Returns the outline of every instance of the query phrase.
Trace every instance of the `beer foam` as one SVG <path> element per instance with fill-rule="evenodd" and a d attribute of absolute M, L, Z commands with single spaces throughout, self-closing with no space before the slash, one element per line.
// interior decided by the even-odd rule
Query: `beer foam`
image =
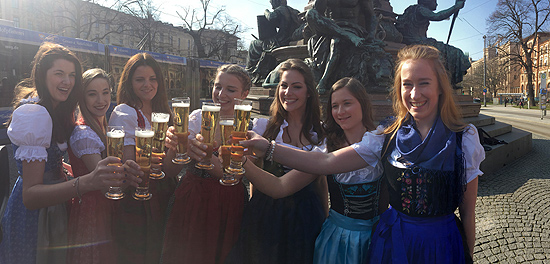
<path fill-rule="evenodd" d="M 116 131 L 111 131 L 107 132 L 107 137 L 112 138 L 121 138 L 125 136 L 124 131 L 118 130 L 114 130 Z"/>
<path fill-rule="evenodd" d="M 250 105 L 235 105 L 234 108 L 235 110 L 250 111 L 252 110 L 252 106 Z"/>
<path fill-rule="evenodd" d="M 221 125 L 232 125 L 230 126 L 234 125 L 234 120 L 230 119 L 223 119 L 218 123 Z"/>
<path fill-rule="evenodd" d="M 188 107 L 186 108 L 190 107 L 190 103 L 172 103 L 172 107 Z"/>
<path fill-rule="evenodd" d="M 153 113 L 152 116 L 152 122 L 163 123 L 168 122 L 170 115 L 166 113 Z"/>
<path fill-rule="evenodd" d="M 202 107 L 202 111 L 219 112 L 221 108 L 220 106 L 208 105 L 203 105 Z"/>
<path fill-rule="evenodd" d="M 154 131 L 150 130 L 136 130 L 135 132 L 135 136 L 137 137 L 146 138 L 153 137 L 154 135 Z"/>

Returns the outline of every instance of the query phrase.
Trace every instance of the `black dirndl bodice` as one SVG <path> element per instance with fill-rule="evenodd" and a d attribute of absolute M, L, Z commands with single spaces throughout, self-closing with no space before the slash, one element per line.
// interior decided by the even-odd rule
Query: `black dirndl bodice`
<path fill-rule="evenodd" d="M 367 220 L 372 218 L 378 215 L 378 211 L 379 195 L 382 178 L 372 182 L 352 184 L 346 184 L 338 182 L 333 175 L 328 175 L 327 177 L 330 199 L 331 209 L 339 213 L 340 214 L 351 218 Z"/>
<path fill-rule="evenodd" d="M 389 150 L 383 159 L 385 174 L 387 179 L 390 205 L 397 210 L 409 216 L 422 217 L 432 217 L 445 215 L 453 213 L 458 207 L 462 200 L 466 185 L 464 161 L 462 153 L 462 133 L 457 133 L 457 141 L 455 154 L 454 171 L 446 171 L 429 169 L 413 165 L 407 168 L 400 168 L 394 167 L 388 160 Z M 393 141 L 391 146 L 395 146 Z"/>

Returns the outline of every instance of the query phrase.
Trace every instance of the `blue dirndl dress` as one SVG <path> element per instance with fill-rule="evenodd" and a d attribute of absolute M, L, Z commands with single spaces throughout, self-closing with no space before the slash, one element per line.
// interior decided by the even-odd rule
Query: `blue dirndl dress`
<path fill-rule="evenodd" d="M 0 264 L 25 263 L 65 263 L 67 242 L 67 229 L 68 215 L 65 203 L 35 210 L 29 210 L 24 206 L 22 194 L 23 180 L 20 175 L 17 180 L 9 199 L 5 213 L 2 219 L 3 237 L 0 247 Z M 67 180 L 62 168 L 62 160 L 68 144 L 57 144 L 51 137 L 51 119 L 46 109 L 39 105 L 29 104 L 20 106 L 14 113 L 8 134 L 12 142 L 14 154 L 18 171 L 21 176 L 23 160 L 42 160 L 47 157 L 44 173 L 44 184 L 54 184 Z"/>
<path fill-rule="evenodd" d="M 413 165 L 405 168 L 398 168 L 391 164 L 391 158 L 387 156 L 383 158 L 385 172 L 390 200 L 390 208 L 380 216 L 380 220 L 374 233 L 369 251 L 369 263 L 464 263 L 469 256 L 466 244 L 462 237 L 460 222 L 454 213 L 461 201 L 465 184 L 462 177 L 464 168 L 461 145 L 462 133 L 457 133 L 454 164 L 454 170 L 448 171 L 427 169 L 420 166 Z M 391 154 L 392 150 L 387 152 Z"/>

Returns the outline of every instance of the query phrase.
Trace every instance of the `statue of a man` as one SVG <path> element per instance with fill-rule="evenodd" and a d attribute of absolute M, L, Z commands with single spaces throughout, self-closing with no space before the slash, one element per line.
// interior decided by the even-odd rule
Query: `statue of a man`
<path fill-rule="evenodd" d="M 260 83 L 276 65 L 275 59 L 267 54 L 276 48 L 289 45 L 289 41 L 300 39 L 303 37 L 298 32 L 302 22 L 299 16 L 299 11 L 291 7 L 287 6 L 287 0 L 270 0 L 273 11 L 266 9 L 264 14 L 267 25 L 258 25 L 260 31 L 264 30 L 266 26 L 275 33 L 271 35 L 266 32 L 259 32 L 268 34 L 268 37 L 262 37 L 260 33 L 260 39 L 253 40 L 250 45 L 248 53 L 248 57 L 246 69 L 251 75 L 254 83 Z"/>
<path fill-rule="evenodd" d="M 464 0 L 458 0 L 452 7 L 438 12 L 434 12 L 437 7 L 437 0 L 418 0 L 418 4 L 409 6 L 402 15 L 399 15 L 395 26 L 400 31 L 403 36 L 403 43 L 408 44 L 424 44 L 433 46 L 439 49 L 446 62 L 447 69 L 451 75 L 451 82 L 453 86 L 462 81 L 463 77 L 470 65 L 468 58 L 461 50 L 457 48 L 427 37 L 427 32 L 430 21 L 441 21 L 448 18 L 457 11 L 464 7 Z"/>
<path fill-rule="evenodd" d="M 375 39 L 375 34 L 378 23 L 373 7 L 373 0 L 314 0 L 312 9 L 306 13 L 306 31 L 312 35 L 308 42 L 308 50 L 310 54 L 310 63 L 319 80 L 317 88 L 321 95 L 328 90 L 332 84 L 340 78 L 352 76 L 358 78 L 366 87 L 368 82 L 374 82 L 382 76 L 387 78 L 388 72 L 384 73 L 378 68 L 387 68 L 389 67 L 375 65 L 386 58 L 377 58 L 378 54 L 386 54 L 380 46 L 381 42 Z"/>

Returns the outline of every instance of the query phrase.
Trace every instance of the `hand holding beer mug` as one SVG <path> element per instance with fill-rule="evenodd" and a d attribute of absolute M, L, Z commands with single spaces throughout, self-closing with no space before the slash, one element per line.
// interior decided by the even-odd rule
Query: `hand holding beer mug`
<path fill-rule="evenodd" d="M 222 118 L 219 124 L 220 124 L 222 143 L 219 152 L 221 156 L 223 163 L 222 162 L 223 177 L 219 180 L 222 185 L 226 186 L 230 186 L 238 184 L 239 180 L 235 178 L 233 174 L 229 174 L 225 172 L 229 167 L 230 163 L 231 149 L 231 143 L 228 142 L 233 131 L 234 123 L 234 118 Z"/>
<path fill-rule="evenodd" d="M 204 102 L 202 106 L 201 134 L 204 139 L 203 143 L 207 146 L 206 152 L 206 156 L 202 160 L 196 164 L 196 168 L 209 170 L 213 168 L 213 165 L 210 161 L 213 151 L 213 145 L 215 138 L 216 127 L 218 123 L 220 110 L 221 108 L 219 103 Z"/>
<path fill-rule="evenodd" d="M 116 157 L 122 160 L 123 156 L 124 140 L 124 134 L 125 136 L 124 130 L 122 126 L 108 126 L 106 135 L 107 139 L 107 156 L 111 156 Z M 109 187 L 109 191 L 104 194 L 108 199 L 117 200 L 124 198 L 124 193 L 120 187 Z M 119 166 L 123 165 L 118 163 L 108 164 L 111 166 Z"/>
<path fill-rule="evenodd" d="M 168 122 L 171 114 L 165 113 L 159 113 L 153 112 L 151 120 L 152 122 L 152 129 L 155 134 L 153 140 L 152 156 L 160 159 L 161 161 L 164 156 L 164 142 L 166 134 L 166 131 L 168 127 Z M 150 175 L 151 179 L 164 179 L 165 175 L 161 168 L 156 167 L 152 167 Z M 162 162 L 158 165 L 162 166 Z"/>
<path fill-rule="evenodd" d="M 135 131 L 136 148 L 136 162 L 144 173 L 143 177 L 139 177 L 143 180 L 136 189 L 134 196 L 133 194 L 134 199 L 143 201 L 151 199 L 151 195 L 149 192 L 149 178 L 151 170 L 151 158 L 153 143 L 153 138 L 155 134 L 154 130 L 143 128 L 138 127 Z"/>
<path fill-rule="evenodd" d="M 232 136 L 231 157 L 230 166 L 226 170 L 227 173 L 234 174 L 244 174 L 245 170 L 242 166 L 242 158 L 244 154 L 244 147 L 239 144 L 240 141 L 246 140 L 246 136 L 250 120 L 251 113 L 252 107 L 252 101 L 239 99 L 235 99 L 234 112 L 234 130 L 231 134 Z"/>
<path fill-rule="evenodd" d="M 175 134 L 178 140 L 177 152 L 176 156 L 171 160 L 175 164 L 180 164 L 180 165 L 189 163 L 191 160 L 187 154 L 188 134 L 188 121 L 190 102 L 190 97 L 179 97 L 171 99 L 173 100 L 172 106 L 174 115 L 174 126 L 176 130 Z"/>

